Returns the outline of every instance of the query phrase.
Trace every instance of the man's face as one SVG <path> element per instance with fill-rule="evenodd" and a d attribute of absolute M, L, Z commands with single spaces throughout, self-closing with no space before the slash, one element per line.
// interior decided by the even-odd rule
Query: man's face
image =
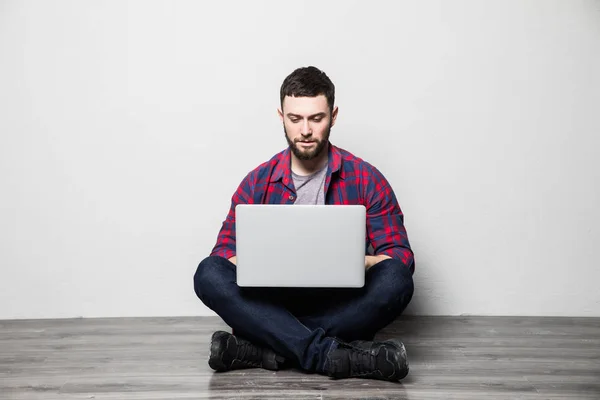
<path fill-rule="evenodd" d="M 314 97 L 294 97 L 286 96 L 283 101 L 282 110 L 278 110 L 279 115 L 283 122 L 285 136 L 289 146 L 296 157 L 302 160 L 310 160 L 318 157 L 326 146 L 329 138 L 331 128 L 334 124 L 337 116 L 337 106 L 331 114 L 325 95 L 321 95 Z"/>

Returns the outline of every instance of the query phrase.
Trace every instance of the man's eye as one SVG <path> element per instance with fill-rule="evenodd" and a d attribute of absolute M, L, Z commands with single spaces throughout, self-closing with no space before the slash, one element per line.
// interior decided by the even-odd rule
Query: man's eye
<path fill-rule="evenodd" d="M 298 119 L 290 119 L 292 123 L 297 123 L 301 120 Z"/>
<path fill-rule="evenodd" d="M 317 122 L 321 122 L 322 118 L 322 117 L 318 118 L 314 118 L 313 121 L 319 123 Z"/>

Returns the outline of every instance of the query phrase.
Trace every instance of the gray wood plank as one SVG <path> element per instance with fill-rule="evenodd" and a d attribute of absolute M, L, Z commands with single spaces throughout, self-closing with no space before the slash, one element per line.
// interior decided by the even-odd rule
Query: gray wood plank
<path fill-rule="evenodd" d="M 335 381 L 323 376 L 292 370 L 273 372 L 258 369 L 213 373 L 207 364 L 210 337 L 213 331 L 228 328 L 218 317 L 199 318 L 133 318 L 0 321 L 0 399 L 225 399 L 356 399 L 360 398 L 377 399 L 600 399 L 600 318 L 480 317 L 403 317 L 381 332 L 377 338 L 400 337 L 407 346 L 412 371 L 401 384 L 357 379 Z"/>

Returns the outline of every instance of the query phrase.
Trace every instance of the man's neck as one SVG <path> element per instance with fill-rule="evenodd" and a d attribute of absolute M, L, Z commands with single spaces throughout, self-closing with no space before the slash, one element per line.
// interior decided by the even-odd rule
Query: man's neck
<path fill-rule="evenodd" d="M 319 156 L 313 159 L 309 160 L 304 160 L 298 159 L 291 151 L 291 168 L 292 172 L 296 174 L 301 176 L 310 175 L 318 171 L 326 165 L 328 161 L 329 143 L 328 143 Z"/>

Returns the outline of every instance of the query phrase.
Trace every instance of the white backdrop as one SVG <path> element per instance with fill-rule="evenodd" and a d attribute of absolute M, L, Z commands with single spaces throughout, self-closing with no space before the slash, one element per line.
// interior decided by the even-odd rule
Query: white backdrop
<path fill-rule="evenodd" d="M 331 141 L 376 165 L 391 182 L 406 216 L 406 224 L 417 260 L 415 297 L 407 313 L 420 314 L 546 315 L 600 316 L 600 273 L 597 250 L 600 239 L 599 139 L 600 129 L 600 1 L 425 1 L 383 2 L 315 1 L 293 2 L 267 1 L 0 1 L 0 318 L 212 315 L 193 294 L 192 276 L 199 261 L 210 252 L 235 187 L 248 171 L 286 146 L 276 112 L 280 82 L 297 66 L 317 65 L 335 82 L 340 113 Z"/>

